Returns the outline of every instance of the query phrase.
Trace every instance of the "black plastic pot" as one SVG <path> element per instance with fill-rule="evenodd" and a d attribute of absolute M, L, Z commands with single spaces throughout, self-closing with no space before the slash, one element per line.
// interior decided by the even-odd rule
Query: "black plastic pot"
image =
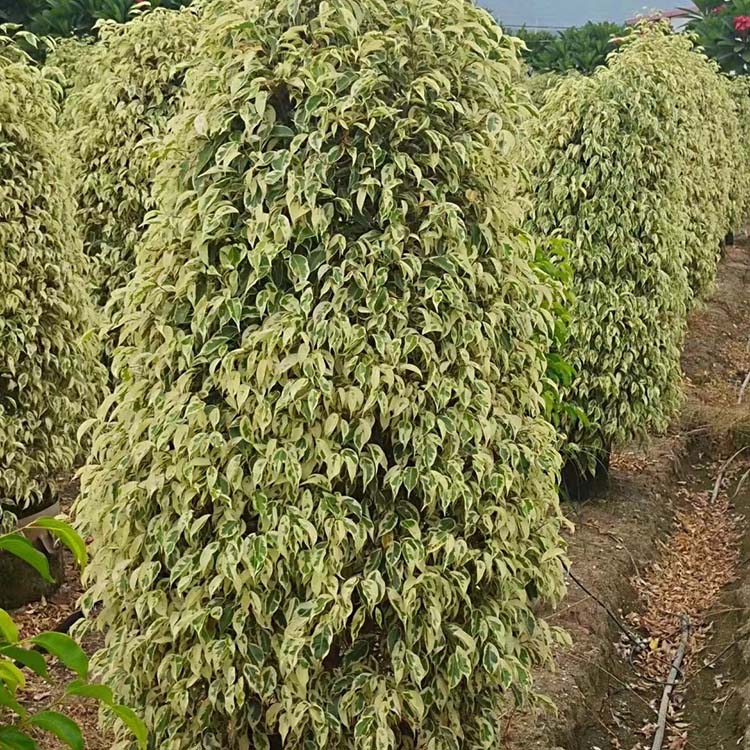
<path fill-rule="evenodd" d="M 54 579 L 53 583 L 44 580 L 31 566 L 8 552 L 0 551 L 0 608 L 12 610 L 50 595 L 58 589 L 64 579 L 64 571 L 62 549 L 56 545 L 51 551 L 39 540 L 33 540 L 35 547 L 47 557 L 51 574 Z M 56 504 L 56 498 L 45 498 L 44 502 L 25 510 L 20 514 L 15 510 L 21 526 L 24 519 L 51 508 Z"/>
<path fill-rule="evenodd" d="M 609 487 L 609 474 L 611 454 L 611 449 L 607 448 L 599 452 L 597 456 L 596 471 L 593 475 L 581 469 L 579 463 L 574 460 L 569 460 L 563 467 L 561 478 L 561 489 L 564 498 L 572 502 L 584 502 L 596 497 L 605 495 Z"/>

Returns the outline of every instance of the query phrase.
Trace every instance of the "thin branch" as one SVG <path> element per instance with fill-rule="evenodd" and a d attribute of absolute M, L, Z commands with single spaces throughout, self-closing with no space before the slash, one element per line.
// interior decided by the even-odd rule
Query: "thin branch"
<path fill-rule="evenodd" d="M 746 390 L 750 384 L 750 373 L 749 371 L 743 383 L 739 393 L 738 401 L 738 405 L 742 404 L 744 396 Z"/>
<path fill-rule="evenodd" d="M 747 450 L 750 446 L 744 446 L 737 451 L 723 464 L 716 480 L 711 498 L 711 504 L 715 503 L 719 495 L 723 479 L 726 472 L 729 467 L 737 457 Z"/>
<path fill-rule="evenodd" d="M 657 730 L 652 745 L 652 750 L 661 750 L 663 743 L 667 726 L 668 713 L 671 703 L 671 696 L 680 674 L 682 662 L 684 658 L 687 647 L 690 631 L 690 623 L 688 617 L 684 615 L 682 626 L 682 638 L 673 662 L 667 682 L 664 688 L 657 724 Z"/>

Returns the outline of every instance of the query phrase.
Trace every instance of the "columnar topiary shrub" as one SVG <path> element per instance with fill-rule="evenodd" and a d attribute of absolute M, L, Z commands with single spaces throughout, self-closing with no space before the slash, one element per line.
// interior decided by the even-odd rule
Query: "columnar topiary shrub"
<path fill-rule="evenodd" d="M 679 402 L 680 384 L 679 355 L 684 332 L 688 294 L 686 259 L 687 190 L 684 180 L 686 138 L 675 70 L 652 61 L 650 45 L 660 32 L 641 30 L 612 61 L 591 77 L 567 78 L 548 94 L 541 112 L 539 131 L 544 143 L 533 166 L 535 185 L 535 226 L 541 233 L 569 238 L 575 303 L 571 312 L 569 343 L 564 355 L 576 372 L 568 399 L 588 416 L 585 420 L 571 415 L 563 419 L 569 452 L 585 471 L 593 474 L 612 444 L 664 428 Z"/>
<path fill-rule="evenodd" d="M 691 40 L 683 35 L 666 33 L 658 28 L 638 39 L 636 48 L 640 60 L 649 64 L 654 76 L 672 70 L 673 94 L 681 105 L 684 152 L 681 161 L 687 193 L 687 217 L 686 229 L 688 285 L 695 300 L 704 300 L 713 292 L 721 243 L 736 221 L 737 206 L 734 201 L 737 176 L 734 172 L 740 139 L 738 119 L 731 95 L 729 80 L 721 74 L 717 65 L 695 49 Z"/>
<path fill-rule="evenodd" d="M 2 310 L 0 321 L 0 504 L 22 509 L 40 505 L 53 490 L 55 477 L 70 470 L 76 450 L 76 432 L 82 416 L 93 410 L 98 372 L 93 344 L 82 337 L 92 325 L 92 309 L 84 288 L 84 257 L 76 227 L 69 161 L 59 147 L 54 88 L 36 67 L 7 40 L 0 38 L 0 303 Z"/>
<path fill-rule="evenodd" d="M 507 692 L 522 698 L 530 688 L 530 670 L 549 654 L 550 630 L 531 612 L 532 597 L 555 601 L 562 592 L 555 432 L 543 417 L 545 352 L 554 327 L 552 291 L 534 271 L 534 247 L 515 227 L 522 216 L 514 141 L 528 106 L 521 87 L 517 43 L 504 35 L 488 15 L 463 0 L 371 0 L 328 4 L 287 0 L 222 0 L 206 8 L 197 56 L 202 62 L 188 76 L 185 111 L 171 129 L 156 186 L 159 207 L 138 254 L 137 272 L 127 289 L 121 348 L 115 358 L 123 379 L 93 425 L 95 449 L 84 475 L 79 515 L 96 540 L 86 602 L 102 602 L 96 623 L 107 635 L 97 666 L 149 721 L 156 746 L 165 750 L 229 748 L 492 748 L 499 747 L 497 707 Z"/>
<path fill-rule="evenodd" d="M 134 266 L 134 247 L 142 233 L 144 220 L 150 207 L 150 192 L 154 166 L 152 150 L 163 134 L 168 120 L 177 110 L 179 93 L 198 22 L 195 12 L 158 9 L 143 15 L 125 25 L 110 22 L 101 28 L 99 41 L 88 50 L 85 69 L 97 72 L 74 89 L 66 104 L 65 119 L 70 126 L 69 141 L 80 173 L 79 202 L 79 220 L 83 227 L 86 253 L 93 259 L 94 296 L 101 306 L 110 305 L 107 317 L 116 320 L 120 307 L 117 293 L 129 279 Z"/>
<path fill-rule="evenodd" d="M 739 129 L 738 133 L 732 144 L 733 166 L 733 173 L 731 181 L 733 192 L 734 211 L 732 231 L 740 230 L 750 218 L 750 79 L 746 77 L 739 77 L 730 81 L 731 92 L 735 107 Z"/>
<path fill-rule="evenodd" d="M 96 408 L 97 384 L 101 384 L 95 344 L 84 335 L 92 325 L 92 308 L 83 282 L 84 256 L 74 217 L 74 201 L 69 163 L 60 147 L 56 121 L 56 98 L 60 93 L 10 40 L 0 36 L 0 528 L 6 528 L 16 520 L 54 505 L 57 479 L 70 473 L 77 451 L 76 431 L 83 418 L 90 416 Z M 5 594 L 27 599 L 30 589 L 10 590 L 28 583 L 11 575 L 4 558 L 0 604 Z"/>

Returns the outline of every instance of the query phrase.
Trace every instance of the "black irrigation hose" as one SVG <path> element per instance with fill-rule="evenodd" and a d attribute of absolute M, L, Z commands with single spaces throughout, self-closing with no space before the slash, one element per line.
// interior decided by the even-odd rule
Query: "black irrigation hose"
<path fill-rule="evenodd" d="M 634 635 L 622 622 L 615 614 L 608 605 L 597 596 L 581 581 L 573 574 L 569 566 L 563 564 L 564 570 L 574 583 L 580 588 L 595 602 L 605 611 L 609 618 L 634 646 L 631 648 L 628 661 L 633 670 L 639 678 L 656 685 L 665 685 L 663 681 L 655 680 L 641 673 L 635 666 L 633 662 L 636 655 L 645 652 L 647 649 L 646 641 Z M 680 669 L 679 674 L 681 680 L 684 675 Z M 657 655 L 658 660 L 666 662 L 663 658 Z"/>
<path fill-rule="evenodd" d="M 645 644 L 643 639 L 639 639 L 634 635 L 629 630 L 613 612 L 605 602 L 604 602 L 592 592 L 573 574 L 571 569 L 567 565 L 563 564 L 563 568 L 572 581 L 577 585 L 606 612 L 608 616 L 617 627 L 633 644 L 638 652 L 645 650 Z"/>

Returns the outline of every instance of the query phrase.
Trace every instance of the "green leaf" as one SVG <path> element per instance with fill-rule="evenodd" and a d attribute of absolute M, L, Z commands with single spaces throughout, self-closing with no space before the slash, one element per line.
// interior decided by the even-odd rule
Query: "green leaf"
<path fill-rule="evenodd" d="M 10 616 L 5 610 L 0 608 L 0 635 L 2 639 L 9 643 L 16 643 L 19 638 L 19 632 L 17 627 Z"/>
<path fill-rule="evenodd" d="M 84 682 L 80 680 L 75 680 L 66 687 L 65 694 L 72 696 L 79 696 L 93 699 L 98 701 L 105 705 L 110 706 L 114 705 L 114 699 L 112 691 L 108 686 L 100 684 L 92 684 Z"/>
<path fill-rule="evenodd" d="M 0 683 L 3 683 L 9 687 L 11 691 L 15 691 L 16 687 L 25 687 L 25 679 L 22 671 L 10 661 L 0 660 Z"/>
<path fill-rule="evenodd" d="M 34 715 L 29 719 L 29 723 L 40 728 L 49 733 L 55 736 L 67 745 L 73 750 L 84 750 L 84 742 L 82 733 L 76 722 L 57 711 L 46 710 Z"/>
<path fill-rule="evenodd" d="M 29 524 L 28 528 L 43 528 L 48 530 L 58 538 L 71 552 L 80 568 L 84 570 L 87 560 L 87 552 L 85 542 L 75 530 L 68 523 L 54 518 L 46 517 L 42 517 Z"/>
<path fill-rule="evenodd" d="M 36 674 L 47 679 L 49 675 L 46 662 L 43 656 L 34 650 L 27 649 L 17 646 L 5 646 L 0 649 L 0 654 L 30 669 Z"/>
<path fill-rule="evenodd" d="M 24 733 L 12 727 L 0 727 L 0 750 L 38 750 L 38 745 L 34 740 Z"/>
<path fill-rule="evenodd" d="M 309 275 L 309 268 L 307 260 L 304 256 L 296 254 L 291 257 L 290 263 L 292 271 L 299 281 L 305 281 Z"/>
<path fill-rule="evenodd" d="M 4 706 L 12 710 L 17 715 L 20 717 L 24 717 L 27 713 L 23 707 L 19 703 L 12 692 L 8 689 L 4 683 L 0 680 L 0 706 Z"/>
<path fill-rule="evenodd" d="M 500 656 L 498 650 L 494 644 L 488 642 L 484 649 L 482 663 L 483 667 L 488 673 L 493 674 L 497 671 L 500 661 Z"/>
<path fill-rule="evenodd" d="M 49 564 L 46 556 L 41 552 L 25 537 L 21 534 L 17 533 L 13 533 L 0 537 L 0 549 L 9 553 L 24 561 L 32 567 L 48 582 L 53 583 L 54 580 L 50 573 Z"/>
<path fill-rule="evenodd" d="M 369 735 L 375 723 L 375 720 L 373 716 L 365 716 L 359 720 L 356 725 L 354 734 L 355 740 L 361 740 Z"/>
<path fill-rule="evenodd" d="M 144 722 L 137 716 L 133 710 L 125 706 L 119 704 L 115 704 L 110 707 L 113 713 L 125 724 L 135 737 L 141 750 L 146 750 L 148 741 L 148 731 Z"/>
<path fill-rule="evenodd" d="M 332 634 L 330 628 L 324 627 L 313 639 L 312 646 L 313 656 L 317 659 L 323 659 L 329 652 L 332 640 Z"/>
<path fill-rule="evenodd" d="M 30 640 L 60 660 L 63 664 L 81 677 L 85 679 L 88 673 L 88 658 L 78 644 L 71 638 L 65 634 L 52 632 L 39 634 Z"/>

